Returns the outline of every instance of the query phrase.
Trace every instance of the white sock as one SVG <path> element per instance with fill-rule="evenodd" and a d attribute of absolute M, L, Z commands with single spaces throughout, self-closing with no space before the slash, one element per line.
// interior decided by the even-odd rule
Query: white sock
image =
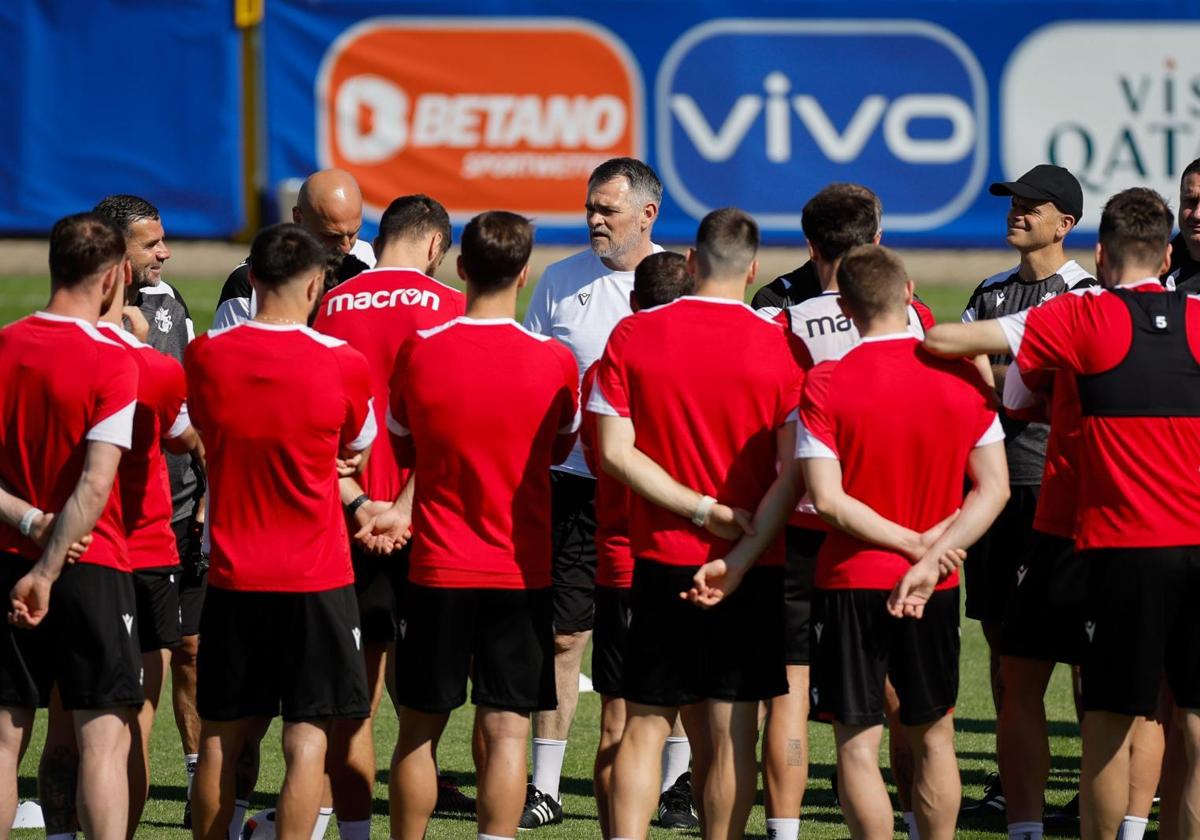
<path fill-rule="evenodd" d="M 690 744 L 686 737 L 671 736 L 667 738 L 662 754 L 662 776 L 660 793 L 671 787 L 680 776 L 688 770 L 691 756 Z"/>
<path fill-rule="evenodd" d="M 322 840 L 325 834 L 332 816 L 334 812 L 333 808 L 320 807 L 318 817 L 311 836 L 312 840 Z"/>
<path fill-rule="evenodd" d="M 766 830 L 768 840 L 799 840 L 800 819 L 796 818 L 766 818 Z"/>
<path fill-rule="evenodd" d="M 246 800 L 235 800 L 235 806 L 229 828 L 229 840 L 240 840 L 242 828 L 245 818 L 245 814 L 249 804 Z"/>
<path fill-rule="evenodd" d="M 354 821 L 346 821 L 339 818 L 338 823 L 338 828 L 340 840 L 369 840 L 370 832 L 370 819 Z"/>
<path fill-rule="evenodd" d="M 1148 824 L 1148 819 L 1128 815 L 1124 817 L 1117 834 L 1118 840 L 1142 840 Z"/>
<path fill-rule="evenodd" d="M 1008 824 L 1008 835 L 1011 840 L 1042 840 L 1043 836 L 1043 823 L 1039 822 L 1019 822 Z"/>
<path fill-rule="evenodd" d="M 533 776 L 532 782 L 537 789 L 557 802 L 560 798 L 559 789 L 563 762 L 568 741 L 538 738 L 534 738 L 532 750 Z"/>
<path fill-rule="evenodd" d="M 198 761 L 198 754 L 187 754 L 184 756 L 185 770 L 187 781 L 187 801 L 190 801 L 191 794 Z"/>
<path fill-rule="evenodd" d="M 920 840 L 919 829 L 913 811 L 906 811 L 901 815 L 906 826 L 909 840 Z"/>
<path fill-rule="evenodd" d="M 515 838 L 507 838 L 495 835 L 480 833 L 477 836 L 478 840 L 515 840 Z"/>

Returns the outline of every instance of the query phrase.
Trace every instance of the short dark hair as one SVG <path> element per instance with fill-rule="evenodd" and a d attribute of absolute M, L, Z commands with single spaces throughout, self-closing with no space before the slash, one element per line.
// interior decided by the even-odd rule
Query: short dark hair
<path fill-rule="evenodd" d="M 381 247 L 395 239 L 404 239 L 427 235 L 431 233 L 442 233 L 441 252 L 444 255 L 452 243 L 452 229 L 449 216 L 444 206 L 435 199 L 423 194 L 404 195 L 393 200 L 384 212 L 379 223 L 377 239 Z"/>
<path fill-rule="evenodd" d="M 1164 258 L 1174 224 L 1174 217 L 1165 199 L 1152 189 L 1137 187 L 1118 192 L 1104 206 L 1098 229 L 1098 240 L 1103 247 L 1107 258 L 1118 266 L 1157 266 Z"/>
<path fill-rule="evenodd" d="M 485 292 L 496 291 L 510 286 L 528 263 L 532 249 L 534 232 L 532 223 L 524 217 L 507 211 L 489 211 L 473 217 L 463 229 L 461 240 L 461 260 L 468 284 L 477 290 Z"/>
<path fill-rule="evenodd" d="M 1180 183 L 1182 188 L 1182 183 L 1190 175 L 1200 173 L 1200 158 L 1197 158 L 1188 164 L 1181 173 Z"/>
<path fill-rule="evenodd" d="M 651 167 L 639 160 L 627 157 L 608 159 L 595 168 L 588 179 L 588 190 L 617 178 L 624 178 L 628 182 L 631 192 L 640 198 L 643 203 L 652 203 L 661 207 L 663 189 L 660 179 Z"/>
<path fill-rule="evenodd" d="M 49 266 L 52 288 L 73 288 L 125 258 L 126 251 L 124 235 L 115 223 L 105 216 L 94 212 L 86 212 L 67 216 L 57 221 L 51 231 L 49 242 Z"/>
<path fill-rule="evenodd" d="M 736 207 L 727 207 L 709 212 L 702 220 L 698 228 L 695 247 L 698 270 L 701 275 L 708 276 L 725 272 L 746 270 L 754 260 L 760 243 L 759 227 L 750 215 Z"/>
<path fill-rule="evenodd" d="M 259 232 L 252 241 L 248 263 L 252 276 L 258 282 L 269 288 L 275 288 L 285 284 L 302 274 L 319 268 L 327 271 L 330 256 L 327 248 L 315 235 L 300 225 L 293 223 L 280 223 L 266 228 Z"/>
<path fill-rule="evenodd" d="M 884 246 L 873 244 L 866 244 L 852 247 L 842 259 L 837 272 L 837 280 L 840 293 L 855 313 L 865 318 L 871 318 L 886 312 L 895 310 L 904 306 L 904 290 L 908 277 L 906 269 L 898 254 Z"/>
<path fill-rule="evenodd" d="M 634 273 L 634 295 L 640 309 L 645 309 L 666 304 L 684 295 L 692 293 L 695 287 L 695 280 L 688 270 L 686 258 L 680 254 L 668 250 L 646 256 L 637 266 Z"/>
<path fill-rule="evenodd" d="M 127 234 L 133 224 L 144 219 L 159 220 L 160 216 L 158 209 L 148 201 L 138 196 L 127 194 L 116 194 L 105 197 L 94 207 L 94 212 L 105 216 L 114 222 L 123 234 Z"/>
<path fill-rule="evenodd" d="M 805 204 L 802 211 L 801 224 L 806 240 L 817 248 L 823 260 L 832 261 L 842 258 L 852 247 L 871 243 L 880 229 L 882 206 L 878 196 L 866 187 L 850 183 L 833 183 L 822 189 Z"/>

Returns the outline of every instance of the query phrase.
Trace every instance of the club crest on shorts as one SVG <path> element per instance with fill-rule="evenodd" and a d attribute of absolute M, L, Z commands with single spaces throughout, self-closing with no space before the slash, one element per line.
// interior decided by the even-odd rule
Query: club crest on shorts
<path fill-rule="evenodd" d="M 1085 624 L 1085 629 L 1090 643 L 1093 639 L 1094 634 L 1096 627 L 1095 621 L 1086 621 Z"/>
<path fill-rule="evenodd" d="M 154 317 L 156 327 L 163 333 L 169 333 L 173 325 L 173 320 L 168 310 L 164 307 L 161 307 L 156 310 Z"/>
<path fill-rule="evenodd" d="M 361 631 L 359 627 L 354 627 L 352 630 L 352 634 L 355 642 L 356 650 L 361 650 Z"/>
<path fill-rule="evenodd" d="M 121 616 L 127 631 L 127 634 L 131 636 L 132 632 L 133 616 L 130 614 L 126 613 Z"/>

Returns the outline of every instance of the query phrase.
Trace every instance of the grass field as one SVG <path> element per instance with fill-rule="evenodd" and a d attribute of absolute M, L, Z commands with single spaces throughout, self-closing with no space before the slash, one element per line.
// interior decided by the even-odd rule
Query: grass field
<path fill-rule="evenodd" d="M 987 678 L 987 650 L 976 622 L 964 621 L 962 634 L 961 685 L 956 717 L 957 745 L 966 798 L 978 797 L 986 774 L 994 768 L 994 717 Z M 591 790 L 591 765 L 598 737 L 599 696 L 585 693 L 581 698 L 564 767 L 563 790 L 566 822 L 537 832 L 538 840 L 580 840 L 599 836 Z M 151 798 L 137 836 L 181 840 L 189 835 L 179 827 L 186 785 L 179 742 L 171 715 L 168 689 L 153 733 Z M 1050 804 L 1063 804 L 1074 794 L 1079 765 L 1079 746 L 1067 672 L 1061 667 L 1057 670 L 1047 699 L 1051 724 L 1053 764 L 1047 799 Z M 833 806 L 829 778 L 835 759 L 830 727 L 814 724 L 811 729 L 811 778 L 801 830 L 803 838 L 837 838 L 849 835 L 842 817 Z M 468 792 L 475 793 L 469 741 L 471 710 L 465 707 L 454 714 L 438 755 L 444 771 L 455 774 Z M 0 325 L 44 305 L 47 285 L 43 278 L 0 277 Z M 395 742 L 396 718 L 385 699 L 375 734 L 380 762 L 372 837 L 387 838 L 387 759 Z M 219 279 L 170 278 L 186 297 L 199 333 L 208 327 L 220 287 Z M 278 723 L 264 743 L 259 789 L 252 803 L 251 812 L 270 805 L 282 779 Z M 969 292 L 967 288 L 928 286 L 917 290 L 940 320 L 957 318 Z M 434 839 L 472 840 L 476 835 L 473 819 L 435 819 L 427 835 Z M 21 796 L 28 799 L 36 795 L 34 777 L 42 737 L 40 725 L 21 770 Z M 963 838 L 1005 838 L 1001 822 L 963 827 Z M 756 806 L 750 821 L 750 836 L 765 836 L 763 808 Z M 41 833 L 30 830 L 13 832 L 17 838 L 36 837 Z M 671 833 L 655 829 L 651 836 L 665 839 Z M 336 827 L 331 824 L 326 837 L 336 838 Z"/>

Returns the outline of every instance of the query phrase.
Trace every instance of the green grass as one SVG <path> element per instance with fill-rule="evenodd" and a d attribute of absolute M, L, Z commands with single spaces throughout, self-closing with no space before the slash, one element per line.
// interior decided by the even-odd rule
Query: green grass
<path fill-rule="evenodd" d="M 956 713 L 957 745 L 966 799 L 979 796 L 985 775 L 994 768 L 994 718 L 987 676 L 987 649 L 976 622 L 964 621 L 959 704 Z M 581 840 L 598 836 L 591 790 L 591 767 L 599 729 L 599 696 L 585 693 L 581 698 L 564 767 L 563 788 L 566 819 L 563 825 L 539 830 L 537 840 Z M 179 827 L 186 783 L 178 737 L 172 719 L 168 690 L 153 732 L 151 797 L 137 836 L 182 840 L 190 835 Z M 1067 671 L 1059 667 L 1047 697 L 1052 736 L 1053 768 L 1047 798 L 1051 804 L 1064 804 L 1074 793 L 1079 764 L 1079 746 Z M 828 777 L 835 761 L 830 727 L 814 724 L 811 728 L 811 780 L 806 798 L 802 834 L 804 838 L 835 838 L 848 836 L 843 818 L 833 806 Z M 445 771 L 457 775 L 468 792 L 475 793 L 469 736 L 472 710 L 465 707 L 453 715 L 438 756 Z M 396 718 L 386 699 L 374 732 L 380 762 L 372 837 L 387 838 L 387 761 L 396 737 Z M 0 277 L 0 323 L 7 323 L 45 304 L 47 284 L 43 278 Z M 220 279 L 169 278 L 183 291 L 199 331 L 207 330 L 220 288 Z M 260 780 L 251 811 L 270 806 L 282 780 L 278 724 L 264 742 Z M 968 295 L 968 288 L 927 286 L 918 291 L 940 320 L 956 319 Z M 429 837 L 435 840 L 474 840 L 474 820 L 437 818 L 430 826 Z M 21 794 L 24 799 L 35 796 L 34 778 L 42 737 L 42 718 L 21 771 Z M 997 823 L 980 828 L 965 827 L 962 838 L 1004 838 L 1003 826 Z M 756 805 L 750 821 L 750 835 L 762 837 L 765 833 L 762 807 Z M 15 831 L 17 838 L 41 837 L 40 831 Z M 672 835 L 655 830 L 651 835 L 661 840 Z M 331 825 L 326 837 L 336 838 L 336 827 Z"/>

